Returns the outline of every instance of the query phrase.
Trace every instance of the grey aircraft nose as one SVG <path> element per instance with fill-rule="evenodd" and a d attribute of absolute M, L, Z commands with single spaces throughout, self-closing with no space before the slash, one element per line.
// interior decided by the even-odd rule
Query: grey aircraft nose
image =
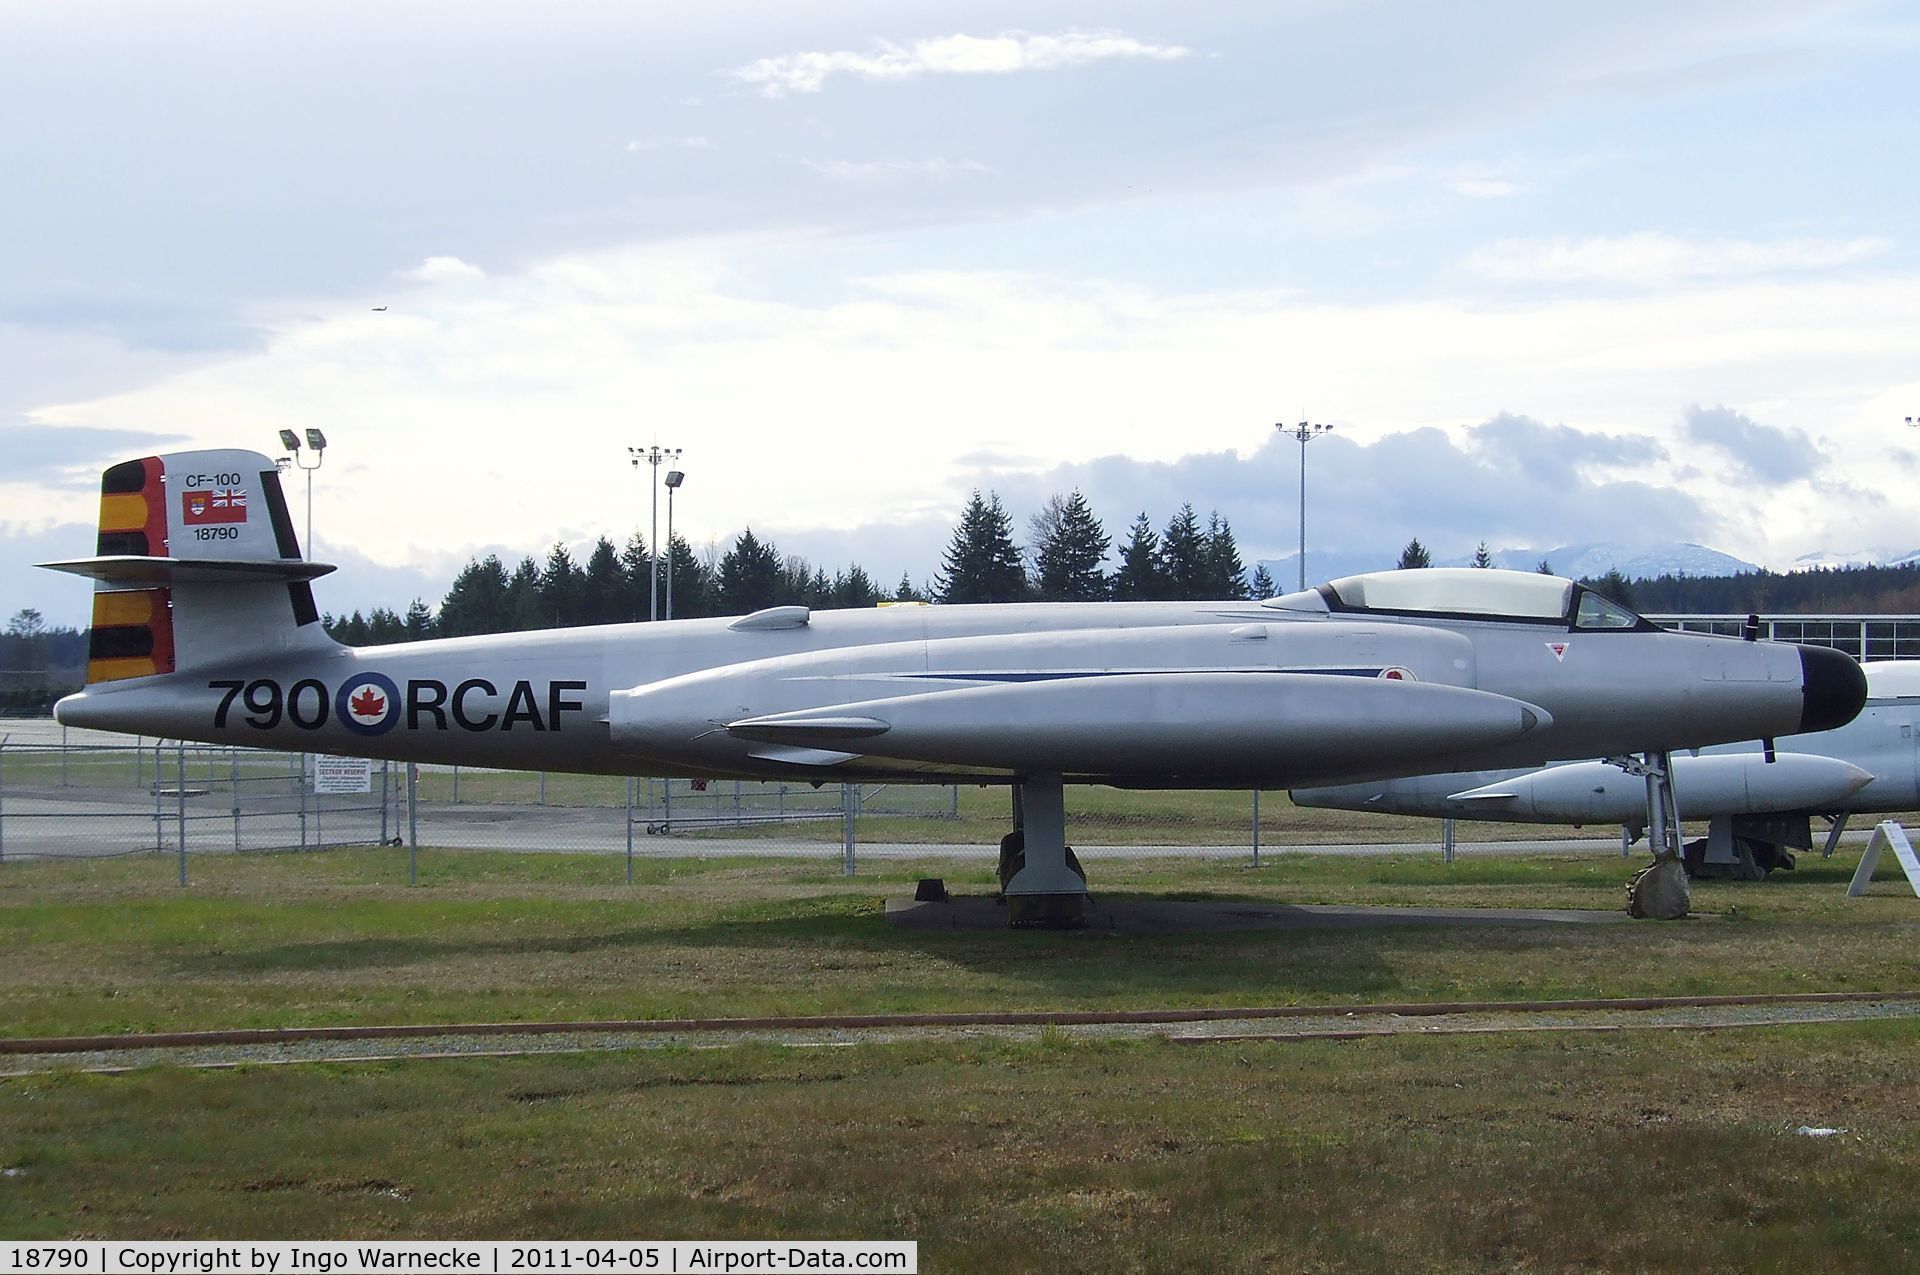
<path fill-rule="evenodd" d="M 1836 728 L 1852 720 L 1865 704 L 1867 693 L 1866 679 L 1859 665 L 1845 653 L 1826 647 L 1799 645 L 1803 676 L 1803 708 L 1799 734 Z"/>

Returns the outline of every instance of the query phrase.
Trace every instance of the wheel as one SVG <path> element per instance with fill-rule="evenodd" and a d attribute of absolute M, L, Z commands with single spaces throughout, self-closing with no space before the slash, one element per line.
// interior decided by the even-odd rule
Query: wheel
<path fill-rule="evenodd" d="M 998 866 L 998 878 L 1003 892 L 1008 882 L 1024 867 L 1024 831 L 1016 830 L 1007 834 L 1001 839 Z"/>

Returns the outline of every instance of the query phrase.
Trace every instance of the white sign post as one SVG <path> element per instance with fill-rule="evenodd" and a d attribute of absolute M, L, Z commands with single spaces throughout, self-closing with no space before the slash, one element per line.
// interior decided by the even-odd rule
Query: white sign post
<path fill-rule="evenodd" d="M 317 795 L 365 794 L 371 792 L 371 764 L 370 759 L 319 755 L 314 758 L 313 779 L 313 791 Z"/>
<path fill-rule="evenodd" d="M 1861 896 L 1872 879 L 1882 850 L 1891 846 L 1916 896 L 1920 896 L 1920 861 L 1903 828 L 1898 822 L 1884 821 L 1875 828 L 1858 867 L 1848 888 L 1848 896 Z"/>

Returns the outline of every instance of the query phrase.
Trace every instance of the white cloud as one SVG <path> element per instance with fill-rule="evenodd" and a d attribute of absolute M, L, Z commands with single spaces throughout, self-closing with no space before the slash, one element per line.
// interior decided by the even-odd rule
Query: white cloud
<path fill-rule="evenodd" d="M 1476 273 L 1507 282 L 1592 283 L 1660 286 L 1692 280 L 1765 275 L 1784 272 L 1826 269 L 1859 263 L 1891 249 L 1892 241 L 1877 236 L 1842 239 L 1805 238 L 1765 241 L 1729 239 L 1689 240 L 1661 233 L 1641 233 L 1622 236 L 1574 238 L 1561 237 L 1503 241 L 1472 252 L 1465 264 Z"/>
<path fill-rule="evenodd" d="M 168 378 L 141 390 L 34 413 L 46 425 L 125 426 L 180 433 L 191 446 L 271 444 L 266 422 L 327 427 L 333 446 L 316 490 L 316 518 L 340 542 L 386 563 L 419 562 L 484 544 L 541 545 L 630 529 L 645 493 L 622 462 L 624 445 L 651 440 L 688 449 L 679 525 L 695 543 L 751 525 L 777 537 L 950 517 L 971 482 L 999 480 L 981 453 L 1016 453 L 1043 467 L 1113 456 L 1155 461 L 1259 447 L 1282 414 L 1333 420 L 1359 444 L 1433 425 L 1452 434 L 1508 410 L 1598 433 L 1662 436 L 1673 455 L 1608 465 L 1658 487 L 1681 487 L 1717 520 L 1712 544 L 1749 560 L 1779 562 L 1826 544 L 1873 544 L 1889 521 L 1920 519 L 1920 496 L 1893 490 L 1890 510 L 1821 498 L 1804 484 L 1762 485 L 1674 427 L 1686 403 L 1724 402 L 1773 426 L 1846 441 L 1830 450 L 1832 475 L 1871 487 L 1911 446 L 1910 433 L 1868 396 L 1908 380 L 1920 330 L 1912 274 L 1700 285 L 1606 298 L 1553 298 L 1490 306 L 1472 298 L 1350 303 L 1237 292 L 1169 291 L 978 270 L 915 270 L 826 282 L 803 302 L 771 297 L 766 282 L 809 246 L 801 239 L 601 251 L 406 298 L 407 324 L 324 318 L 284 329 L 268 350 Z M 84 494 L 0 488 L 0 501 L 24 518 L 81 521 L 92 516 Z M 855 556 L 889 578 L 930 568 L 881 538 Z M 1420 469 L 1420 456 L 1387 448 L 1378 461 Z M 1221 510 L 1238 525 L 1259 520 L 1221 499 Z M 448 447 L 447 438 L 489 439 L 485 446 Z"/>
<path fill-rule="evenodd" d="M 421 282 L 436 283 L 485 280 L 486 276 L 482 269 L 453 256 L 435 256 L 426 258 L 420 266 L 408 273 L 408 277 Z"/>
<path fill-rule="evenodd" d="M 1181 46 L 1151 44 L 1117 32 L 1072 30 L 1054 36 L 1010 32 L 986 38 L 959 34 L 899 44 L 878 40 L 873 51 L 804 52 L 757 60 L 729 72 L 736 80 L 758 87 L 767 97 L 819 92 L 828 78 L 843 73 L 877 81 L 899 81 L 927 74 L 996 74 L 1065 68 L 1114 58 L 1141 58 L 1164 61 L 1187 57 L 1191 51 Z"/>
<path fill-rule="evenodd" d="M 951 160 L 943 158 L 915 159 L 890 159 L 871 161 L 826 160 L 807 158 L 799 162 L 824 176 L 840 181 L 866 182 L 920 179 L 947 181 L 959 176 L 990 172 L 986 165 L 974 160 Z"/>

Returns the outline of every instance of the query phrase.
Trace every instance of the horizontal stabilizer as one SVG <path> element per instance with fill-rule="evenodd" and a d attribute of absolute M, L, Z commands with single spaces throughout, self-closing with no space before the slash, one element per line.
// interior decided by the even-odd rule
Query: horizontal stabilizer
<path fill-rule="evenodd" d="M 136 555 L 104 555 L 87 558 L 44 563 L 39 566 L 108 583 L 147 586 L 186 583 L 248 583 L 309 581 L 335 571 L 334 565 L 291 559 L 266 560 L 190 559 Z"/>

